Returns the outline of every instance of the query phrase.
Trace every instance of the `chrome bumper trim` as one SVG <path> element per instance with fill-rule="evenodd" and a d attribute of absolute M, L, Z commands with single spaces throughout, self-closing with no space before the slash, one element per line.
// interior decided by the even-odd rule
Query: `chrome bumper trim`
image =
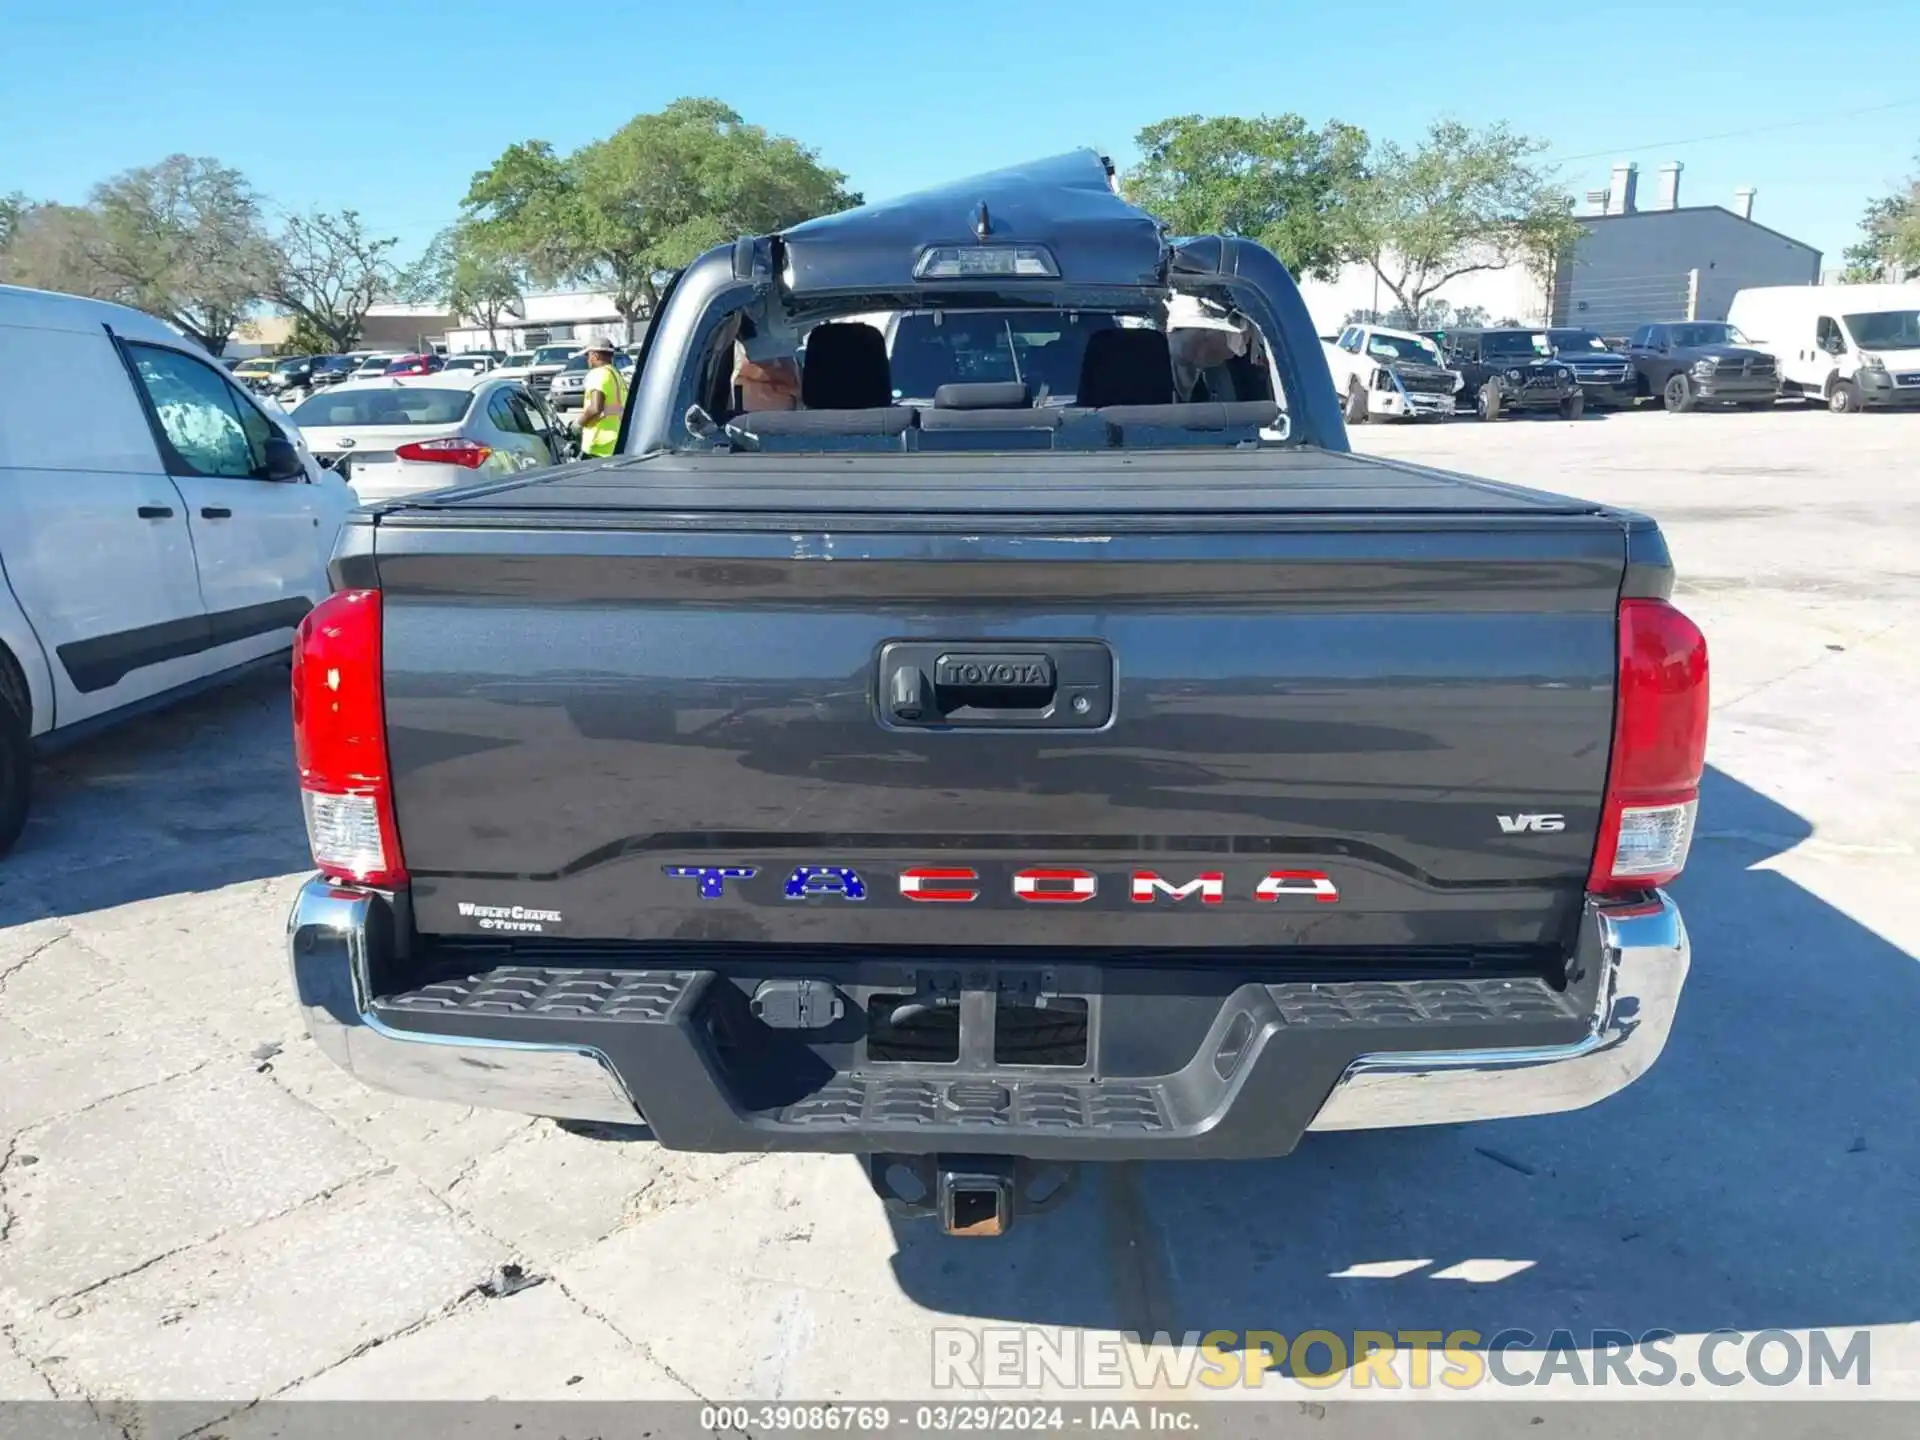
<path fill-rule="evenodd" d="M 372 926 L 389 922 L 383 898 L 315 878 L 302 887 L 288 921 L 288 947 L 296 993 L 311 1035 L 325 1055 L 368 1086 L 415 1097 L 564 1119 L 639 1124 L 643 1118 L 605 1056 L 589 1046 L 553 1046 L 396 1032 L 369 1013 L 367 937 Z"/>
<path fill-rule="evenodd" d="M 1690 960 L 1687 934 L 1677 908 L 1662 892 L 1649 901 L 1591 908 L 1601 974 L 1591 1032 L 1568 1045 L 1519 1049 L 1379 1053 L 1362 1056 L 1348 1067 L 1308 1128 L 1315 1130 L 1385 1128 L 1537 1115 L 1584 1108 L 1622 1089 L 1651 1067 L 1666 1043 Z M 557 1118 L 625 1124 L 645 1123 L 641 1112 L 605 1055 L 590 1046 L 533 1044 L 395 1031 L 369 1012 L 369 936 L 392 925 L 391 911 L 384 897 L 315 879 L 303 886 L 289 920 L 288 947 L 295 988 L 309 1031 L 325 1055 L 369 1086 L 415 1097 Z"/>
<path fill-rule="evenodd" d="M 1314 1130 L 1348 1130 L 1462 1122 L 1555 1113 L 1586 1107 L 1621 1090 L 1650 1068 L 1665 1046 L 1690 961 L 1689 939 L 1677 907 L 1662 891 L 1650 902 L 1594 907 L 1604 966 L 1592 1032 L 1582 1040 L 1563 1046 L 1447 1052 L 1399 1052 L 1363 1056 L 1350 1066 L 1309 1127 Z"/>

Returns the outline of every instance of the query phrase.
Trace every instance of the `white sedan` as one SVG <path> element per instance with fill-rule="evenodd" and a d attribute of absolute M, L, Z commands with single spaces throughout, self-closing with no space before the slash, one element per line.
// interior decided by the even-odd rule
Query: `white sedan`
<path fill-rule="evenodd" d="M 520 382 L 471 373 L 443 372 L 424 376 L 348 382 L 314 394 L 289 414 L 320 462 L 342 474 L 362 503 L 391 499 L 557 463 L 566 458 L 566 435 L 539 401 Z"/>
<path fill-rule="evenodd" d="M 349 375 L 349 380 L 358 380 L 383 376 L 388 365 L 399 356 L 397 352 L 378 352 L 362 356 L 358 365 Z"/>

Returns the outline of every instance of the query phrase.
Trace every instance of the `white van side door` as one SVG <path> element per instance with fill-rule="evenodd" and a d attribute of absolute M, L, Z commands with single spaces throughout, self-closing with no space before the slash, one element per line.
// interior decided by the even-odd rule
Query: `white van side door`
<path fill-rule="evenodd" d="M 1829 378 L 1837 373 L 1843 378 L 1851 378 L 1854 363 L 1848 338 L 1837 319 L 1826 314 L 1817 318 L 1813 347 L 1808 354 L 1808 365 L 1811 388 L 1824 390 Z"/>
<path fill-rule="evenodd" d="M 52 677 L 53 723 L 60 728 L 159 694 L 196 678 L 203 665 L 206 630 L 183 500 L 164 470 L 130 376 L 105 329 L 52 329 L 0 323 L 0 544 L 11 589 L 32 626 Z"/>
<path fill-rule="evenodd" d="M 123 340 L 122 345 L 158 426 L 162 459 L 185 503 L 209 634 L 207 668 L 215 672 L 289 647 L 294 627 L 329 589 L 324 569 L 338 521 L 337 506 L 304 476 L 275 480 L 268 476 L 267 445 L 279 428 L 256 404 L 203 359 L 185 351 L 143 341 Z"/>

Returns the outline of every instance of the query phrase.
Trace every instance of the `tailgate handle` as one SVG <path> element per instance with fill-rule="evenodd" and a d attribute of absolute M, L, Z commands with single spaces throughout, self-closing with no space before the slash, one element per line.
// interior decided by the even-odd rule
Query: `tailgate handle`
<path fill-rule="evenodd" d="M 937 704 L 944 712 L 966 707 L 996 710 L 1042 710 L 1052 703 L 1058 681 L 1053 662 L 1043 654 L 1005 654 L 951 653 L 937 657 L 932 681 Z"/>
<path fill-rule="evenodd" d="M 913 727 L 940 726 L 1098 728 L 1112 713 L 1112 660 L 1103 643 L 1079 641 L 1046 646 L 984 647 L 899 642 L 883 647 L 880 669 L 884 723 Z"/>

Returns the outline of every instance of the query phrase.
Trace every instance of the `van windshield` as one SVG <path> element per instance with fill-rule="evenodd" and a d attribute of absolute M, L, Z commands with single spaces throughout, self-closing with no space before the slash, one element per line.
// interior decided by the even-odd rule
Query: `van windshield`
<path fill-rule="evenodd" d="M 1859 349 L 1870 351 L 1920 349 L 1920 311 L 1899 310 L 1845 315 L 1843 320 Z"/>

